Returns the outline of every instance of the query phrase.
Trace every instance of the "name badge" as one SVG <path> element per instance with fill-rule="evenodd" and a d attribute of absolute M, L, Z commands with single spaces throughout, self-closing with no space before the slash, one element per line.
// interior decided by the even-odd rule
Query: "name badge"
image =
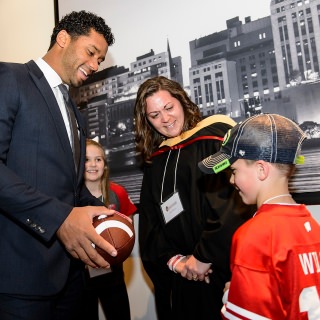
<path fill-rule="evenodd" d="M 169 222 L 178 215 L 184 210 L 181 202 L 180 197 L 178 192 L 176 192 L 165 201 L 161 204 L 160 205 L 164 219 L 165 223 Z"/>

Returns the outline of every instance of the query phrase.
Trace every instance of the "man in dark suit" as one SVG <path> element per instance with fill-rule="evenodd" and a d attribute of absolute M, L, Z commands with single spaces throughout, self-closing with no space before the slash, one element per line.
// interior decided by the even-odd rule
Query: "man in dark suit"
<path fill-rule="evenodd" d="M 43 58 L 23 64 L 0 63 L 0 261 L 0 320 L 10 320 L 75 319 L 80 311 L 84 263 L 94 267 L 108 268 L 109 264 L 99 255 L 92 245 L 93 243 L 111 254 L 116 255 L 115 248 L 96 233 L 92 225 L 93 217 L 103 213 L 109 215 L 113 213 L 87 191 L 83 183 L 85 156 L 85 139 L 84 124 L 79 112 L 73 103 L 73 111 L 77 120 L 78 129 L 74 132 L 75 138 L 80 140 L 80 161 L 75 166 L 72 135 L 66 104 L 58 85 L 64 85 L 78 87 L 92 74 L 98 70 L 98 66 L 105 58 L 108 48 L 114 41 L 113 35 L 103 19 L 91 13 L 80 11 L 65 16 L 54 28 L 49 49 Z M 31 43 L 37 40 L 30 38 Z"/>

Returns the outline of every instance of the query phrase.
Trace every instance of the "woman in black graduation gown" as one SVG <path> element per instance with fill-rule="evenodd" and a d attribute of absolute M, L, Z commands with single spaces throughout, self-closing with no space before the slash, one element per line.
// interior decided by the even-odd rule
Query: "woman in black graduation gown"
<path fill-rule="evenodd" d="M 186 93 L 178 83 L 161 76 L 146 80 L 140 87 L 134 109 L 136 129 L 136 144 L 144 163 L 144 174 L 140 198 L 139 214 L 139 241 L 141 258 L 145 269 L 154 285 L 158 320 L 193 318 L 203 320 L 221 319 L 220 314 L 224 284 L 230 279 L 229 258 L 231 239 L 234 232 L 245 220 L 246 213 L 253 210 L 243 204 L 237 192 L 229 183 L 228 172 L 220 175 L 204 175 L 198 168 L 198 162 L 219 150 L 224 136 L 235 123 L 231 118 L 223 115 L 215 115 L 201 120 L 199 108 L 189 98 Z"/>

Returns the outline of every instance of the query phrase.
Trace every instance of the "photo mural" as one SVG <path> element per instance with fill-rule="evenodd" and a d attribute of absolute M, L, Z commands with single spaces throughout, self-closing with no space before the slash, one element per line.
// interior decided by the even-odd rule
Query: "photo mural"
<path fill-rule="evenodd" d="M 297 122 L 307 135 L 302 152 L 305 157 L 305 164 L 298 167 L 296 173 L 290 182 L 290 189 L 297 201 L 312 204 L 320 204 L 320 81 L 319 72 L 320 50 L 320 0 L 271 0 L 251 0 L 241 1 L 233 0 L 226 2 L 207 0 L 200 0 L 195 2 L 164 0 L 160 2 L 151 0 L 99 0 L 93 1 L 77 0 L 55 1 L 56 20 L 74 10 L 85 10 L 100 14 L 111 28 L 115 36 L 115 44 L 109 48 L 106 60 L 99 71 L 90 78 L 79 88 L 72 90 L 73 97 L 86 118 L 88 136 L 100 142 L 105 148 L 110 168 L 112 180 L 125 186 L 134 202 L 139 204 L 139 195 L 142 178 L 141 163 L 135 149 L 133 114 L 136 93 L 141 83 L 150 77 L 162 75 L 177 81 L 182 85 L 200 109 L 203 117 L 218 114 L 228 115 L 238 122 L 252 115 L 260 113 L 278 113 Z"/>

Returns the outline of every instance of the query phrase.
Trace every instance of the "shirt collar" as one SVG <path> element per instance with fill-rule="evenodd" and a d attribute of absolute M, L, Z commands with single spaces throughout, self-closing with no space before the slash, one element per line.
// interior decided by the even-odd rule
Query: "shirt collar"
<path fill-rule="evenodd" d="M 46 62 L 41 58 L 38 58 L 35 62 L 41 70 L 43 73 L 51 88 L 55 88 L 56 87 L 60 84 L 62 83 L 62 79 L 60 77 L 52 67 Z"/>

